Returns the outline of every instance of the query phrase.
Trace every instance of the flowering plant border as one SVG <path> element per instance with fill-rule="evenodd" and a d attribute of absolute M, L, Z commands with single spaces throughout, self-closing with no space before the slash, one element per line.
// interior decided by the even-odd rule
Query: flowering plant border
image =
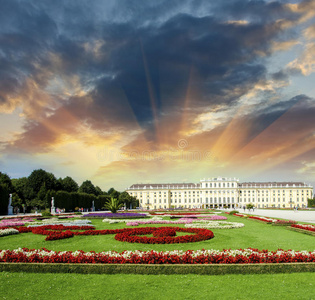
<path fill-rule="evenodd" d="M 291 227 L 305 230 L 313 232 L 315 232 L 315 225 L 301 224 L 295 224 L 291 225 Z"/>
<path fill-rule="evenodd" d="M 102 252 L 98 253 L 94 252 L 85 252 L 80 250 L 76 251 L 56 251 L 48 250 L 44 248 L 36 250 L 36 249 L 19 248 L 14 250 L 0 250 L 0 263 L 58 263 L 67 264 L 71 263 L 76 264 L 165 264 L 259 264 L 266 263 L 270 264 L 289 263 L 315 263 L 315 251 L 299 251 L 278 249 L 277 251 L 260 250 L 251 248 L 234 250 L 195 250 L 191 250 L 185 251 L 181 250 L 165 251 L 124 251 L 120 253 L 113 251 Z"/>

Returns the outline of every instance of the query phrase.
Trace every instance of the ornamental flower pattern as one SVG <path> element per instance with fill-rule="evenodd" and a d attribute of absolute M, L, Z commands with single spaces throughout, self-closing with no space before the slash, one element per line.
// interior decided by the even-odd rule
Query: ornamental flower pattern
<path fill-rule="evenodd" d="M 126 242 L 134 243 L 155 244 L 163 244 L 186 243 L 197 242 L 210 239 L 214 237 L 213 232 L 207 229 L 188 228 L 172 227 L 143 227 L 141 228 L 129 229 L 125 229 L 123 233 L 116 234 L 115 239 L 119 241 Z M 155 237 L 142 236 L 152 234 L 154 235 L 155 231 L 163 231 L 164 232 L 163 236 Z M 174 231 L 193 233 L 196 234 L 192 235 L 174 236 Z"/>
<path fill-rule="evenodd" d="M 28 227 L 19 227 L 18 229 L 20 233 L 25 233 L 30 232 L 37 234 L 46 235 L 45 241 L 47 241 L 70 238 L 76 235 L 101 235 L 116 234 L 115 239 L 121 241 L 125 241 L 134 243 L 157 244 L 167 244 L 180 243 L 197 242 L 210 239 L 214 237 L 213 232 L 206 229 L 170 227 L 152 227 L 130 228 L 107 230 L 95 230 L 89 226 L 75 226 L 53 225 L 44 225 L 46 226 Z M 151 234 L 157 230 L 163 230 L 165 231 L 170 230 L 171 232 L 176 231 L 194 233 L 193 235 L 187 235 L 175 237 L 171 237 L 172 234 L 169 235 L 165 234 L 165 237 L 147 237 L 142 235 Z M 74 230 L 85 230 L 83 231 L 72 231 Z"/>
<path fill-rule="evenodd" d="M 221 251 L 217 250 L 190 250 L 186 251 L 178 250 L 160 252 L 156 251 L 124 251 L 120 253 L 113 251 L 102 252 L 98 253 L 94 252 L 74 251 L 51 251 L 44 248 L 38 250 L 23 248 L 12 250 L 0 250 L 0 262 L 7 263 L 80 263 L 105 264 L 240 264 L 279 263 L 298 263 L 315 262 L 315 251 L 299 251 L 278 249 L 277 251 L 260 250 L 251 248 L 234 250 L 225 250 Z"/>

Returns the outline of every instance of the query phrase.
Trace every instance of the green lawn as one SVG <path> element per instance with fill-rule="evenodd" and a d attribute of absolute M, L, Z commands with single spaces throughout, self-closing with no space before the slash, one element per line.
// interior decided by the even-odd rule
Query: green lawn
<path fill-rule="evenodd" d="M 257 275 L 225 275 L 211 276 L 189 275 L 99 275 L 67 274 L 38 274 L 12 273 L 2 272 L 0 276 L 0 299 L 123 299 L 218 299 L 314 299 L 315 281 L 315 273 L 283 274 Z"/>
<path fill-rule="evenodd" d="M 228 221 L 243 222 L 246 227 L 235 229 L 213 229 L 215 237 L 211 240 L 195 243 L 163 245 L 157 245 L 135 244 L 116 241 L 114 235 L 92 236 L 76 236 L 68 239 L 52 241 L 45 241 L 45 236 L 27 233 L 9 236 L 0 238 L 0 249 L 14 249 L 22 247 L 38 249 L 44 247 L 51 250 L 69 251 L 80 250 L 89 251 L 93 250 L 97 252 L 112 250 L 119 252 L 126 250 L 153 250 L 161 251 L 178 249 L 185 250 L 210 249 L 215 249 L 219 250 L 226 249 L 235 249 L 252 247 L 261 250 L 263 249 L 276 250 L 280 248 L 286 250 L 290 249 L 299 250 L 308 250 L 310 251 L 315 249 L 314 237 L 288 230 L 284 227 L 280 226 L 273 226 L 255 221 L 233 216 L 228 216 Z M 102 220 L 96 219 L 91 221 L 96 225 L 96 229 L 107 229 L 124 228 L 125 224 L 119 223 L 113 224 L 103 223 Z M 172 225 L 182 227 L 184 225 Z"/>
<path fill-rule="evenodd" d="M 226 275 L 212 276 L 190 275 L 127 275 L 123 274 L 115 275 L 52 274 L 13 273 L 3 272 L 0 275 L 0 299 L 157 299 L 296 299 L 315 299 L 314 292 L 315 273 L 278 274 L 262 275 Z M 114 239 L 114 235 L 100 236 L 78 236 L 68 239 L 53 241 L 45 241 L 45 236 L 37 235 L 31 233 L 14 235 L 0 238 L 0 249 L 14 249 L 20 247 L 33 248 L 37 249 L 43 247 L 53 250 L 70 250 L 99 251 L 114 250 L 120 252 L 124 250 L 167 250 L 180 249 L 184 250 L 207 249 L 235 249 L 251 247 L 253 248 L 275 250 L 279 248 L 310 251 L 315 249 L 315 237 L 288 230 L 284 227 L 266 224 L 233 216 L 228 216 L 228 221 L 243 222 L 246 226 L 238 229 L 213 229 L 215 237 L 210 240 L 196 243 L 165 245 L 145 245 L 119 242 Z M 124 228 L 125 224 L 108 224 L 96 219 L 91 222 L 96 225 L 96 229 L 105 229 Z M 184 225 L 173 225 L 180 227 Z"/>

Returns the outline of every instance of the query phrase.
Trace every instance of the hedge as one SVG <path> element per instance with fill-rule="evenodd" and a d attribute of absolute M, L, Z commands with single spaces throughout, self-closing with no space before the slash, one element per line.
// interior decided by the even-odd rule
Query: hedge
<path fill-rule="evenodd" d="M 70 273 L 93 274 L 136 274 L 157 275 L 186 274 L 209 275 L 240 274 L 264 274 L 287 273 L 315 272 L 315 263 L 291 263 L 269 264 L 238 264 L 188 265 L 166 265 L 160 264 L 156 265 L 146 264 L 134 264 L 130 265 L 126 264 L 63 264 L 30 263 L 0 263 L 0 272 L 6 271 L 13 272 L 42 273 Z"/>
<path fill-rule="evenodd" d="M 302 229 L 289 226 L 287 226 L 287 229 L 298 232 L 309 235 L 314 236 L 315 236 L 315 232 L 307 230 Z"/>

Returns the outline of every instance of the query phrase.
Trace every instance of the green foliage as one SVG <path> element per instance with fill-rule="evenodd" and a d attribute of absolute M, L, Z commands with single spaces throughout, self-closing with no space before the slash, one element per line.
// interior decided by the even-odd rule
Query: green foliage
<path fill-rule="evenodd" d="M 12 206 L 14 207 L 18 207 L 20 210 L 21 212 L 23 202 L 22 200 L 16 192 L 15 191 L 12 195 Z"/>
<path fill-rule="evenodd" d="M 119 202 L 120 201 L 116 198 L 111 197 L 111 199 L 105 203 L 104 208 L 109 210 L 113 213 L 116 213 L 120 208 L 124 206 L 124 204 Z"/>
<path fill-rule="evenodd" d="M 41 213 L 42 217 L 49 217 L 53 215 L 49 212 L 47 211 L 42 211 Z"/>
<path fill-rule="evenodd" d="M 29 186 L 33 189 L 36 195 L 37 195 L 43 185 L 45 185 L 46 189 L 49 190 L 56 190 L 57 183 L 57 179 L 55 177 L 52 173 L 49 173 L 41 169 L 39 169 L 33 171 L 28 178 L 28 182 Z"/>
<path fill-rule="evenodd" d="M 120 203 L 124 203 L 124 204 L 128 210 L 129 207 L 130 209 L 135 208 L 139 206 L 139 202 L 135 197 L 131 196 L 125 191 L 121 193 L 120 192 L 119 199 L 118 197 Z"/>
<path fill-rule="evenodd" d="M 315 207 L 315 197 L 312 199 L 308 199 L 308 207 Z"/>
<path fill-rule="evenodd" d="M 6 215 L 8 212 L 9 196 L 10 192 L 7 184 L 0 183 L 0 215 Z"/>
<path fill-rule="evenodd" d="M 113 188 L 110 188 L 107 193 L 110 197 L 116 198 L 118 199 L 120 195 L 120 193 Z"/>
<path fill-rule="evenodd" d="M 235 210 L 231 211 L 230 210 L 229 214 L 232 215 L 236 213 L 239 213 L 239 211 Z"/>
<path fill-rule="evenodd" d="M 90 180 L 87 180 L 83 182 L 79 188 L 78 191 L 79 193 L 94 194 L 92 195 L 98 196 L 99 194 L 99 190 L 94 186 Z"/>
<path fill-rule="evenodd" d="M 28 178 L 26 177 L 21 177 L 23 178 L 16 179 L 12 179 L 12 183 L 16 192 L 21 199 L 24 204 L 29 204 L 33 198 L 34 199 L 36 196 L 36 195 L 34 191 L 30 186 L 28 182 Z"/>
<path fill-rule="evenodd" d="M 14 192 L 14 188 L 12 184 L 12 182 L 10 178 L 7 174 L 0 172 L 0 184 L 2 184 L 6 185 L 9 190 L 10 193 L 13 193 Z"/>
<path fill-rule="evenodd" d="M 250 203 L 246 205 L 246 208 L 249 210 L 254 208 L 254 205 Z"/>
<path fill-rule="evenodd" d="M 76 181 L 75 181 L 70 177 L 68 176 L 62 179 L 59 179 L 61 183 L 61 187 L 60 189 L 67 192 L 71 193 L 72 192 L 78 192 L 79 187 Z"/>

